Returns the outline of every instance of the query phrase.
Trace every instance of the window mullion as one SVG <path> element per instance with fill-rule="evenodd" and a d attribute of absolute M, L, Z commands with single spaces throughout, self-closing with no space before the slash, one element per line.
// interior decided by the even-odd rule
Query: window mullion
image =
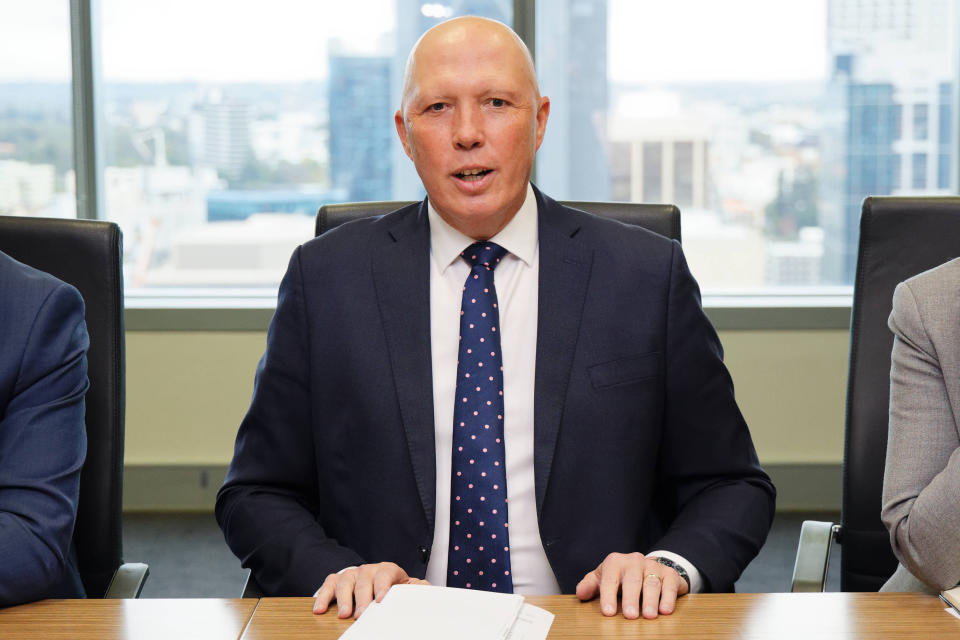
<path fill-rule="evenodd" d="M 514 0 L 513 14 L 514 30 L 527 45 L 535 62 L 536 60 L 535 0 Z M 531 171 L 531 180 L 537 181 L 537 164 L 535 155 Z"/>
<path fill-rule="evenodd" d="M 98 132 L 99 97 L 100 89 L 99 0 L 70 0 L 71 21 L 72 81 L 73 148 L 76 191 L 77 217 L 83 219 L 96 219 L 103 214 L 100 180 L 102 164 L 102 155 Z"/>

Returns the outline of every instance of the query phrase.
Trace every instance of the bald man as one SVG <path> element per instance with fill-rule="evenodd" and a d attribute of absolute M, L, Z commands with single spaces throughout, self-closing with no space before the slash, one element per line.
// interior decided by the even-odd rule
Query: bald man
<path fill-rule="evenodd" d="M 717 336 L 705 315 L 678 243 L 643 230 L 563 207 L 530 185 L 531 165 L 545 133 L 551 102 L 540 94 L 529 51 L 508 27 L 472 16 L 445 22 L 424 34 L 410 55 L 395 128 L 427 191 L 427 200 L 378 218 L 348 223 L 296 249 L 283 282 L 250 407 L 238 433 L 234 458 L 217 502 L 217 518 L 231 547 L 268 595 L 314 595 L 317 614 L 336 601 L 339 616 L 358 615 L 393 584 L 419 582 L 525 593 L 575 593 L 583 600 L 599 597 L 603 614 L 650 618 L 673 612 L 676 598 L 690 591 L 727 591 L 762 545 L 772 520 L 775 491 L 761 467 L 737 404 Z"/>

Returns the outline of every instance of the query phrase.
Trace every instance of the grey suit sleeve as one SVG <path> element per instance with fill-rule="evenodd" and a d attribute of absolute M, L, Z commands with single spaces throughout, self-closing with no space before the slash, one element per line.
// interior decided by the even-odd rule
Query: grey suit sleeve
<path fill-rule="evenodd" d="M 22 354 L 12 397 L 5 408 L 0 405 L 0 606 L 48 597 L 66 569 L 77 508 L 81 468 L 85 457 L 84 398 L 88 386 L 86 355 L 88 344 L 81 296 L 72 286 L 60 285 L 44 301 L 38 310 L 25 345 L 5 344 L 6 357 Z"/>
<path fill-rule="evenodd" d="M 882 519 L 890 533 L 893 551 L 902 564 L 919 579 L 938 589 L 950 588 L 960 582 L 960 441 L 935 345 L 925 328 L 923 315 L 909 283 L 901 283 L 896 290 L 889 325 L 895 336 L 892 354 L 888 444 L 883 493 Z"/>

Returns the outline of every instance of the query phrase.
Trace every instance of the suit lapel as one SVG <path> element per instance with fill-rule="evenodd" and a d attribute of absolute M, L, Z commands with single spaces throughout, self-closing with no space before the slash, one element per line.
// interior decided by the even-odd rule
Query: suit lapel
<path fill-rule="evenodd" d="M 535 190 L 538 203 L 539 249 L 539 277 L 537 345 L 535 378 L 534 435 L 535 439 L 534 452 L 535 487 L 538 516 L 542 516 L 543 505 L 559 433 L 575 349 L 577 341 L 592 261 L 592 251 L 574 238 L 581 225 L 563 210 L 556 202 Z"/>
<path fill-rule="evenodd" d="M 429 232 L 425 202 L 418 209 L 402 217 L 384 233 L 377 236 L 373 244 L 372 263 L 375 288 L 401 415 L 416 483 L 429 530 L 433 530 L 435 518 L 435 486 L 436 482 L 432 374 L 430 339 L 429 266 Z"/>

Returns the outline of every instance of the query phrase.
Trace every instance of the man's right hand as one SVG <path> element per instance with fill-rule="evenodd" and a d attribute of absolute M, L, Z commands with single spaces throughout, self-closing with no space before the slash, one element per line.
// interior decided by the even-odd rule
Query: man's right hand
<path fill-rule="evenodd" d="M 368 564 L 350 568 L 338 573 L 328 575 L 320 589 L 316 592 L 313 614 L 322 614 L 326 612 L 331 602 L 336 599 L 339 618 L 359 617 L 373 600 L 380 602 L 393 584 L 414 584 L 429 585 L 428 581 L 409 577 L 402 568 L 390 561 L 376 564 Z"/>

